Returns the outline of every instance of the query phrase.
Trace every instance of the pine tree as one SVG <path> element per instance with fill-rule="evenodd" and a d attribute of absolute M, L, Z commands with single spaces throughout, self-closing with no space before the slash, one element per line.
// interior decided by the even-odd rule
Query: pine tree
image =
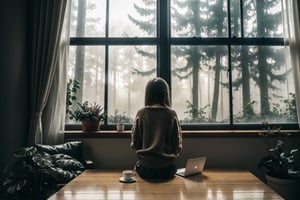
<path fill-rule="evenodd" d="M 253 82 L 257 85 L 260 91 L 260 113 L 262 117 L 270 115 L 270 100 L 271 92 L 278 90 L 275 81 L 283 82 L 287 73 L 279 73 L 283 64 L 282 52 L 276 48 L 260 46 L 242 46 L 240 47 L 232 46 L 232 70 L 235 70 L 237 74 L 236 79 L 232 81 L 232 86 L 237 89 L 242 88 L 242 99 L 243 119 L 250 119 L 256 116 L 253 109 L 253 100 L 251 100 L 251 87 L 254 87 Z M 171 14 L 173 25 L 172 29 L 178 36 L 191 37 L 227 37 L 227 21 L 226 1 L 218 0 L 214 1 L 204 0 L 186 1 L 188 0 L 174 0 L 172 3 Z M 220 82 L 220 75 L 222 71 L 227 69 L 221 65 L 221 57 L 227 55 L 224 48 L 211 48 L 208 46 L 178 46 L 172 49 L 172 54 L 178 57 L 184 57 L 186 61 L 184 66 L 180 66 L 172 69 L 172 73 L 180 79 L 192 78 L 192 104 L 195 108 L 199 108 L 199 75 L 205 66 L 214 71 L 214 85 L 210 121 L 216 121 L 218 110 L 220 87 L 227 84 Z M 255 19 L 253 24 L 248 27 L 245 37 L 263 37 L 276 36 L 276 31 L 280 24 L 280 9 L 277 10 L 273 8 L 278 4 L 278 0 L 245 0 L 243 5 L 244 13 L 244 19 L 240 19 L 238 15 L 239 11 L 235 10 L 230 11 L 236 15 L 231 15 L 231 26 L 233 35 L 239 38 L 239 32 L 238 28 L 241 24 L 240 20 L 245 21 Z M 139 6 L 135 5 L 136 10 L 142 16 L 149 16 L 155 14 L 154 1 L 148 0 L 144 0 L 144 6 Z M 155 25 L 154 21 L 143 21 L 129 16 L 132 22 L 148 33 L 152 33 L 155 29 Z M 142 75 L 147 75 L 153 73 L 155 69 L 145 72 L 135 71 Z M 153 56 L 145 52 L 138 50 L 141 55 L 146 56 Z M 241 1 L 230 1 L 232 5 Z M 240 7 L 235 5 L 234 8 L 239 9 Z M 210 66 L 212 62 L 215 66 Z"/>
<path fill-rule="evenodd" d="M 281 69 L 284 62 L 284 58 L 280 55 L 283 55 L 281 51 L 271 47 L 258 46 L 255 52 L 255 59 L 251 60 L 253 62 L 257 61 L 257 65 L 253 70 L 251 75 L 253 79 L 258 86 L 260 91 L 260 112 L 261 117 L 265 119 L 271 114 L 270 109 L 270 97 L 273 95 L 272 92 L 276 93 L 279 88 L 275 85 L 275 81 L 279 81 L 280 83 L 285 82 L 286 72 L 279 73 Z M 276 32 L 274 32 L 281 23 L 281 13 L 272 11 L 273 8 L 278 4 L 278 0 L 249 0 L 249 4 L 254 4 L 256 9 L 256 26 L 252 27 L 255 29 L 252 31 L 257 33 L 257 37 L 271 37 L 276 36 Z"/>
<path fill-rule="evenodd" d="M 76 49 L 75 71 L 75 80 L 82 84 L 83 83 L 84 75 L 84 65 L 85 61 L 84 57 L 85 53 L 85 46 L 78 46 Z M 86 12 L 86 0 L 80 0 L 82 1 L 78 1 L 78 9 L 77 22 L 76 35 L 83 36 L 85 33 Z M 78 102 L 82 102 L 82 98 L 83 94 L 82 88 L 80 88 L 77 93 L 77 98 Z"/>
<path fill-rule="evenodd" d="M 103 87 L 102 83 L 97 82 L 98 79 L 100 79 L 99 74 L 101 74 L 101 67 L 98 66 L 104 66 L 104 62 L 99 55 L 101 55 L 103 52 L 102 48 L 96 48 L 88 47 L 84 45 L 80 45 L 76 46 L 72 46 L 75 48 L 74 63 L 70 63 L 71 66 L 68 68 L 74 67 L 74 79 L 78 81 L 82 86 L 80 90 L 78 90 L 77 95 L 77 101 L 82 102 L 83 96 L 89 96 L 89 94 L 98 94 L 94 100 L 90 99 L 90 101 L 98 101 L 103 95 L 99 93 L 99 88 Z M 89 34 L 93 34 L 96 33 L 101 35 L 102 30 L 98 30 L 101 19 L 94 16 L 88 14 L 95 10 L 96 6 L 93 2 L 85 0 L 81 0 L 79 1 L 72 1 L 71 15 L 72 15 L 70 23 L 70 30 L 74 32 L 72 36 L 81 37 L 85 37 Z"/>
<path fill-rule="evenodd" d="M 223 9 L 225 1 L 219 0 L 213 3 L 207 0 L 193 1 L 177 0 L 172 2 L 172 20 L 176 22 L 172 28 L 181 36 L 196 37 L 208 36 L 215 37 L 223 37 L 226 33 L 225 18 L 226 14 Z M 215 48 L 195 46 L 179 46 L 174 48 L 172 53 L 177 56 L 185 57 L 187 65 L 178 67 L 172 70 L 172 73 L 180 79 L 186 79 L 190 77 L 192 78 L 192 104 L 197 110 L 199 107 L 199 74 L 201 73 L 202 67 L 199 63 L 208 63 L 214 61 L 216 63 L 213 69 L 215 73 L 214 93 L 213 96 L 211 119 L 215 121 L 218 109 L 219 89 L 220 85 L 221 59 L 225 52 L 222 48 Z M 142 16 L 154 15 L 155 11 L 154 7 L 148 7 L 151 6 L 155 6 L 154 1 L 143 1 L 145 5 L 142 7 L 135 5 L 134 6 L 137 12 Z M 155 30 L 155 23 L 152 21 L 144 21 L 135 19 L 129 15 L 130 20 L 146 32 L 151 33 Z M 142 75 L 147 75 L 153 73 L 154 69 L 146 72 L 136 71 L 136 72 Z M 144 56 L 152 56 L 145 52 L 139 51 L 140 54 Z M 191 117 L 197 118 L 196 113 Z"/>
<path fill-rule="evenodd" d="M 141 18 L 144 17 L 148 19 L 149 20 L 146 20 L 136 19 L 129 14 L 128 17 L 130 20 L 142 30 L 146 32 L 150 35 L 156 33 L 156 1 L 152 0 L 144 0 L 142 1 L 143 5 L 138 5 L 134 3 L 134 7 L 137 12 L 141 17 Z M 157 71 L 156 70 L 156 66 L 151 69 L 146 71 L 141 71 L 137 69 L 132 69 L 134 73 L 144 76 L 147 76 L 152 74 Z M 156 58 L 156 54 L 145 51 L 143 49 L 136 47 L 136 52 L 142 56 L 148 57 L 151 58 Z"/>
<path fill-rule="evenodd" d="M 242 117 L 245 121 L 245 119 L 251 119 L 254 115 L 254 111 L 252 105 L 254 102 L 251 100 L 250 83 L 251 78 L 250 75 L 251 68 L 253 68 L 250 61 L 254 59 L 253 55 L 249 55 L 249 46 L 231 47 L 231 53 L 232 71 L 236 73 L 236 79 L 232 80 L 232 84 L 233 90 L 238 90 L 241 86 L 242 94 Z M 237 1 L 231 1 L 232 10 L 231 11 L 231 22 L 232 34 L 235 38 L 244 36 L 244 33 L 241 33 L 241 25 L 242 25 L 240 17 L 240 1 L 236 0 Z M 251 9 L 249 5 L 245 4 L 243 6 L 244 10 Z M 251 20 L 245 16 L 244 16 L 244 21 Z M 224 85 L 228 87 L 228 84 Z"/>
<path fill-rule="evenodd" d="M 250 120 L 257 119 L 257 113 L 254 112 L 253 106 L 255 101 L 251 100 L 251 87 L 254 87 L 254 84 L 258 86 L 260 93 L 260 115 L 262 119 L 266 119 L 271 114 L 270 109 L 270 97 L 272 96 L 272 92 L 276 92 L 278 89 L 275 84 L 275 80 L 281 82 L 285 81 L 286 73 L 279 73 L 284 61 L 282 51 L 271 47 L 259 46 L 256 47 L 252 46 L 244 46 L 240 47 L 236 47 L 232 48 L 232 67 L 237 73 L 236 79 L 232 81 L 233 88 L 238 89 L 241 87 L 242 93 L 242 99 L 243 105 L 242 110 L 243 116 L 243 120 Z M 244 22 L 248 21 L 254 18 L 254 23 L 244 29 L 245 30 L 244 34 L 246 38 L 265 37 L 272 37 L 276 36 L 275 30 L 279 27 L 281 21 L 279 9 L 276 13 L 273 8 L 278 4 L 278 0 L 245 0 L 243 5 L 244 13 Z M 238 35 L 238 31 L 235 27 L 233 35 Z M 233 22 L 236 28 L 238 24 Z"/>

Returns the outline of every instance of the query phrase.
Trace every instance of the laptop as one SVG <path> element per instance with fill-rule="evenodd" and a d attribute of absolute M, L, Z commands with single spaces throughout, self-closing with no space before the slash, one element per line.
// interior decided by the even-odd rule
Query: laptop
<path fill-rule="evenodd" d="M 176 174 L 180 176 L 187 177 L 185 176 L 190 176 L 196 174 L 202 173 L 206 162 L 206 156 L 201 156 L 203 157 L 192 158 L 187 160 L 186 166 L 185 168 L 181 168 L 177 169 L 177 170 Z"/>

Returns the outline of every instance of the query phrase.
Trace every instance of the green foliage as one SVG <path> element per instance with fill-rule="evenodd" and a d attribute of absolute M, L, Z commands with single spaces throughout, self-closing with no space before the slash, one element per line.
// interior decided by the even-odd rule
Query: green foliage
<path fill-rule="evenodd" d="M 108 119 L 109 122 L 114 123 L 131 123 L 133 121 L 130 117 L 126 115 L 126 112 L 120 113 L 117 111 L 119 110 L 115 110 L 115 114 L 114 115 L 110 115 Z"/>
<path fill-rule="evenodd" d="M 90 103 L 87 101 L 86 101 L 81 104 L 82 103 L 78 103 L 78 107 L 79 106 L 74 112 L 72 110 L 70 113 L 70 119 L 74 119 L 77 121 L 81 121 L 85 120 L 92 121 L 104 120 L 106 115 L 103 107 L 98 105 L 96 102 L 92 103 Z"/>
<path fill-rule="evenodd" d="M 80 89 L 80 85 L 79 81 L 71 79 L 69 79 L 69 81 L 67 83 L 66 100 L 66 113 L 67 115 L 72 113 L 71 107 L 73 103 L 77 98 L 76 94 L 78 89 Z"/>
<path fill-rule="evenodd" d="M 244 107 L 242 111 L 234 115 L 234 118 L 235 122 L 239 123 L 240 122 L 244 123 L 245 122 L 251 122 L 256 119 L 257 120 L 261 118 L 261 116 L 260 115 L 255 113 L 253 110 L 253 106 L 258 103 L 255 101 L 251 101 L 253 102 L 250 102 Z"/>
<path fill-rule="evenodd" d="M 288 121 L 297 121 L 297 114 L 296 101 L 296 97 L 295 93 L 291 93 L 289 94 L 290 98 L 283 100 L 282 99 L 282 104 L 276 105 L 276 106 L 273 110 L 273 112 L 277 114 L 280 117 L 282 117 Z M 283 103 L 283 106 L 279 106 L 282 105 Z M 276 107 L 276 111 L 275 109 Z"/>
<path fill-rule="evenodd" d="M 259 168 L 263 168 L 267 170 L 268 175 L 279 178 L 287 178 L 292 179 L 296 178 L 296 179 L 300 178 L 300 156 L 298 148 L 286 148 L 284 141 L 284 139 L 290 136 L 290 133 L 281 131 L 280 127 L 271 126 L 266 122 L 263 123 L 264 128 L 260 135 L 266 139 L 267 145 L 269 151 L 269 155 L 262 158 L 258 165 Z"/>
<path fill-rule="evenodd" d="M 210 120 L 208 116 L 208 112 L 207 109 L 208 109 L 210 105 L 207 105 L 202 108 L 196 108 L 191 102 L 187 100 L 186 103 L 187 111 L 183 112 L 187 114 L 189 116 L 181 121 L 183 123 L 191 123 L 208 122 Z"/>
<path fill-rule="evenodd" d="M 10 163 L 5 169 L 3 173 L 4 177 L 3 184 L 6 194 L 6 198 L 11 199 L 26 199 L 30 200 L 35 199 L 44 199 L 48 194 L 49 189 L 52 186 L 45 182 L 48 175 L 47 174 L 51 173 L 47 167 L 50 167 L 49 162 L 42 156 L 37 156 L 37 149 L 34 147 L 28 147 L 17 150 L 14 154 L 14 162 Z"/>
<path fill-rule="evenodd" d="M 290 122 L 288 121 L 293 122 L 297 121 L 296 97 L 294 93 L 290 93 L 288 98 L 286 99 L 281 100 L 280 103 L 273 103 L 272 106 L 272 110 L 270 110 L 268 115 L 266 117 L 262 114 L 255 113 L 253 108 L 255 104 L 257 104 L 256 100 L 251 102 L 247 105 L 246 105 L 242 112 L 237 113 L 234 117 L 235 121 L 238 122 L 252 122 L 253 120 L 260 121 L 267 121 L 265 120 L 273 121 L 277 121 L 284 122 L 282 121 Z"/>

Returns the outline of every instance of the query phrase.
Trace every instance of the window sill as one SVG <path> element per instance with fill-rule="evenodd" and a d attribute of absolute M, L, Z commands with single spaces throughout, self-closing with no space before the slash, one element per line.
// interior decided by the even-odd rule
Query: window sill
<path fill-rule="evenodd" d="M 182 133 L 184 138 L 243 138 L 262 137 L 258 134 L 267 131 L 259 130 L 183 130 Z M 68 131 L 64 131 L 64 137 L 65 139 L 88 138 L 130 138 L 131 136 L 131 132 L 130 130 L 126 130 L 122 132 L 118 132 L 113 130 L 103 130 L 90 132 L 86 132 L 79 130 L 66 130 Z M 300 130 L 282 130 L 282 132 L 287 132 L 291 133 L 291 137 L 300 137 Z"/>

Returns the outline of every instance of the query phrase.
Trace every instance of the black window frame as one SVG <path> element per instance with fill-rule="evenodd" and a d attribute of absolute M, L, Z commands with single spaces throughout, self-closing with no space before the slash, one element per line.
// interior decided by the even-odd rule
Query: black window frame
<path fill-rule="evenodd" d="M 229 124 L 220 124 L 216 123 L 206 124 L 181 124 L 183 130 L 255 130 L 264 128 L 262 124 L 252 124 L 248 123 L 242 124 L 233 124 L 232 88 L 231 59 L 231 46 L 238 46 L 248 45 L 255 46 L 284 46 L 284 38 L 280 37 L 271 37 L 273 38 L 264 37 L 248 38 L 244 37 L 243 12 L 243 0 L 240 0 L 241 33 L 241 37 L 231 36 L 231 21 L 227 20 L 228 22 L 228 37 L 207 37 L 203 38 L 199 37 L 181 38 L 177 37 L 171 38 L 171 31 L 170 0 L 157 0 L 157 37 L 133 37 L 129 38 L 109 37 L 109 0 L 106 0 L 106 14 L 105 37 L 70 37 L 70 46 L 105 46 L 105 89 L 104 108 L 107 112 L 108 104 L 108 72 L 109 46 L 120 45 L 124 45 L 128 46 L 133 45 L 151 45 L 157 47 L 157 76 L 165 79 L 169 84 L 172 93 L 171 74 L 171 59 L 170 50 L 172 45 L 196 45 L 219 46 L 217 45 L 227 46 L 228 52 L 229 92 L 230 114 Z M 270 124 L 273 126 L 279 127 L 284 130 L 299 129 L 298 123 L 283 123 Z M 106 118 L 104 124 L 100 129 L 107 130 L 114 130 L 116 126 L 108 123 Z M 80 129 L 78 124 L 76 125 L 66 124 L 66 130 L 73 130 Z M 227 0 L 227 4 L 228 18 L 230 19 L 230 0 Z M 133 124 L 126 124 L 126 129 L 130 129 Z"/>

